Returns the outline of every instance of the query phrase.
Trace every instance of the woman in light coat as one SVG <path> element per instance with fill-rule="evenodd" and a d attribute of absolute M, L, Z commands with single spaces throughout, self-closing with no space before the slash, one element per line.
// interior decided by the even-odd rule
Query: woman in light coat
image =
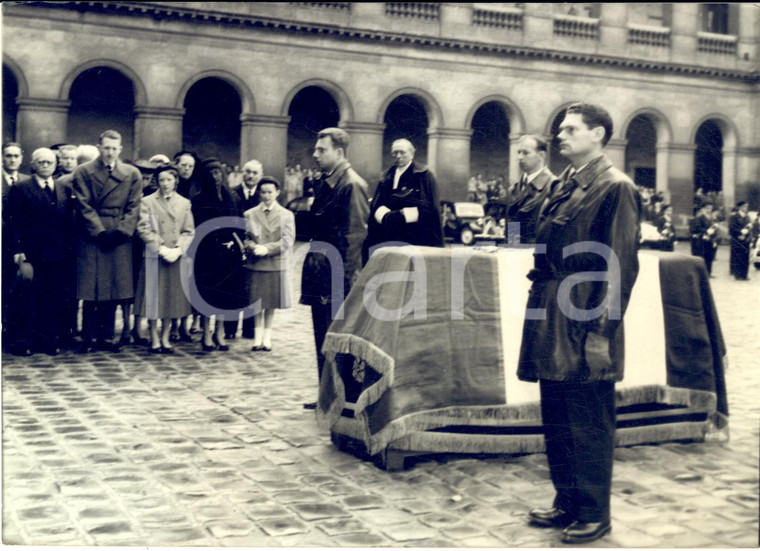
<path fill-rule="evenodd" d="M 253 271 L 250 288 L 250 300 L 255 310 L 255 338 L 252 351 L 272 351 L 271 330 L 275 309 L 291 308 L 291 299 L 288 284 L 288 254 L 293 245 L 295 237 L 295 222 L 293 213 L 280 205 L 276 200 L 280 192 L 280 184 L 277 178 L 266 176 L 257 183 L 261 204 L 244 212 L 247 230 L 245 245 L 250 257 L 247 267 Z"/>
<path fill-rule="evenodd" d="M 145 245 L 145 260 L 141 268 L 135 308 L 138 313 L 149 320 L 151 344 L 150 352 L 169 354 L 174 352 L 169 339 L 172 319 L 185 317 L 190 314 L 190 305 L 181 283 L 179 258 L 186 253 L 195 233 L 195 227 L 190 201 L 176 193 L 179 176 L 177 170 L 169 165 L 157 169 L 156 174 L 159 190 L 142 200 L 137 230 Z M 157 322 L 162 321 L 160 337 Z"/>

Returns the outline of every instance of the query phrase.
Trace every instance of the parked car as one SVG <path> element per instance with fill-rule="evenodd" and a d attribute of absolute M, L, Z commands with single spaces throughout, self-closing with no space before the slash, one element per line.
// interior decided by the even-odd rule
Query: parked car
<path fill-rule="evenodd" d="M 309 212 L 314 200 L 314 196 L 309 195 L 293 199 L 287 203 L 286 208 L 294 214 L 296 230 L 296 239 L 300 241 L 309 241 L 312 237 L 312 230 L 310 226 L 310 217 Z"/>
<path fill-rule="evenodd" d="M 504 241 L 505 237 L 506 222 L 505 217 L 506 208 L 503 204 L 494 202 L 483 205 L 473 202 L 459 202 L 441 201 L 444 238 L 449 241 L 459 242 L 467 246 L 473 245 L 476 240 Z"/>

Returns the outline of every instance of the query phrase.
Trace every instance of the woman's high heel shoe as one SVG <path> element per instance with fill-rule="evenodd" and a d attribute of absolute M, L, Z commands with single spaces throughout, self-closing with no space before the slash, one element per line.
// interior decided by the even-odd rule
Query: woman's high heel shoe
<path fill-rule="evenodd" d="M 217 349 L 221 351 L 228 351 L 229 349 L 229 345 L 225 344 L 220 344 L 220 343 L 216 334 L 214 334 L 212 338 L 215 344 Z"/>

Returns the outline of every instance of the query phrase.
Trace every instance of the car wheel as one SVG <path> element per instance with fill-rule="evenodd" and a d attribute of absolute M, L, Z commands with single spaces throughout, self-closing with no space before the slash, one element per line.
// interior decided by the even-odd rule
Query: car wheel
<path fill-rule="evenodd" d="M 471 246 L 474 242 L 474 234 L 470 228 L 463 228 L 460 233 L 460 242 L 467 246 Z"/>

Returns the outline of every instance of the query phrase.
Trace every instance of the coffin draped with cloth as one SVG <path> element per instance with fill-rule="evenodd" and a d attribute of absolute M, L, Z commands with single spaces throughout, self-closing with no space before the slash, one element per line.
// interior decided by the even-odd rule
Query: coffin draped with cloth
<path fill-rule="evenodd" d="M 529 282 L 525 276 L 533 266 L 533 250 L 501 248 L 488 252 L 465 248 L 387 247 L 374 253 L 344 302 L 342 311 L 329 328 L 323 349 L 327 359 L 320 384 L 317 414 L 319 425 L 331 432 L 333 442 L 341 449 L 374 457 L 383 468 L 401 468 L 406 456 L 432 453 L 499 454 L 535 453 L 544 451 L 538 384 L 519 381 L 516 374 Z M 704 440 L 706 433 L 726 427 L 728 412 L 723 368 L 725 348 L 703 260 L 674 253 L 640 252 L 640 270 L 625 318 L 625 380 L 616 385 L 617 421 L 617 446 L 678 440 Z"/>

